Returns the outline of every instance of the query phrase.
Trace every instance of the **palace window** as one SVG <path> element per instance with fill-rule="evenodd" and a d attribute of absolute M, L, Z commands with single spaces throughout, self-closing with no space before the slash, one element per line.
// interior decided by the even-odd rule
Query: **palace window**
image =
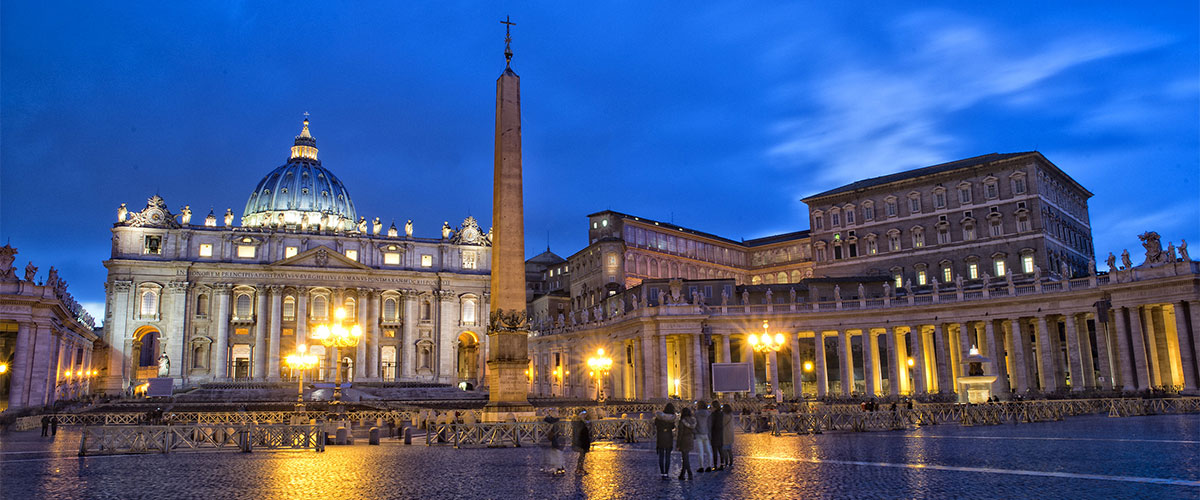
<path fill-rule="evenodd" d="M 421 257 L 421 267 L 432 267 L 433 263 L 433 256 L 429 254 L 422 254 Z"/>
<path fill-rule="evenodd" d="M 969 185 L 959 186 L 959 200 L 961 204 L 967 204 L 971 202 L 971 190 Z"/>
<path fill-rule="evenodd" d="M 927 274 L 925 269 L 919 269 L 917 272 L 917 284 L 922 286 L 927 284 Z"/>
<path fill-rule="evenodd" d="M 1031 225 L 1028 217 L 1023 215 L 1018 217 L 1017 224 L 1018 232 L 1027 232 L 1031 230 Z"/>
<path fill-rule="evenodd" d="M 921 210 L 921 205 L 919 195 L 913 195 L 909 197 L 910 209 L 910 213 L 919 213 Z"/>
<path fill-rule="evenodd" d="M 815 214 L 813 221 L 814 225 L 814 229 L 819 230 L 823 230 L 823 216 L 819 214 Z"/>
<path fill-rule="evenodd" d="M 845 211 L 845 218 L 848 225 L 855 223 L 855 212 L 854 208 L 847 208 Z"/>
<path fill-rule="evenodd" d="M 894 288 L 899 289 L 903 287 L 903 278 L 902 271 L 898 269 L 893 270 L 893 274 Z"/>
<path fill-rule="evenodd" d="M 997 277 L 1005 276 L 1007 270 L 1005 261 L 1003 257 L 997 257 L 994 262 L 994 270 Z"/>
<path fill-rule="evenodd" d="M 256 253 L 256 247 L 253 245 L 237 245 L 237 258 L 254 258 Z"/>
<path fill-rule="evenodd" d="M 946 244 L 951 242 L 948 229 L 948 228 L 944 226 L 938 228 L 938 232 L 937 235 L 939 244 Z"/>
<path fill-rule="evenodd" d="M 816 254 L 816 261 L 821 262 L 826 261 L 826 254 L 825 249 L 822 245 L 816 248 L 815 256 Z"/>
<path fill-rule="evenodd" d="M 212 257 L 213 253 L 213 245 L 208 243 L 203 243 L 199 245 L 199 257 Z"/>
<path fill-rule="evenodd" d="M 312 319 L 323 320 L 327 319 L 328 315 L 327 299 L 323 296 L 317 296 L 313 298 L 312 307 Z"/>
<path fill-rule="evenodd" d="M 397 252 L 384 252 L 384 265 L 400 265 L 400 254 Z"/>
<path fill-rule="evenodd" d="M 998 218 L 994 218 L 989 221 L 991 226 L 989 227 L 991 236 L 1003 236 L 1002 221 Z"/>
<path fill-rule="evenodd" d="M 209 298 L 207 294 L 200 294 L 197 296 L 196 307 L 196 311 L 195 315 L 198 317 L 206 317 L 208 312 L 209 306 Z"/>
<path fill-rule="evenodd" d="M 874 255 L 878 253 L 877 240 L 873 237 L 866 239 L 866 250 L 868 255 Z"/>
<path fill-rule="evenodd" d="M 384 300 L 382 313 L 384 321 L 394 321 L 398 319 L 397 302 L 395 298 L 388 298 Z"/>
<path fill-rule="evenodd" d="M 998 187 L 996 182 L 992 181 L 985 184 L 985 195 L 987 199 L 993 199 L 998 197 Z"/>
<path fill-rule="evenodd" d="M 874 209 L 873 204 L 869 203 L 864 204 L 863 211 L 864 209 L 864 220 L 870 221 L 874 219 Z"/>
<path fill-rule="evenodd" d="M 462 304 L 462 323 L 465 325 L 475 325 L 476 317 L 476 311 L 477 307 L 475 299 L 465 299 Z"/>
<path fill-rule="evenodd" d="M 968 265 L 968 279 L 978 279 L 979 277 L 978 264 L 975 262 L 969 262 Z"/>
<path fill-rule="evenodd" d="M 246 319 L 250 318 L 252 309 L 252 300 L 249 294 L 239 294 L 236 299 L 235 306 L 235 318 L 242 319 Z"/>
<path fill-rule="evenodd" d="M 950 283 L 953 279 L 952 270 L 948 263 L 942 267 L 942 271 L 943 283 Z"/>
<path fill-rule="evenodd" d="M 935 208 L 944 208 L 946 205 L 946 196 L 944 191 L 940 190 L 934 193 Z"/>
<path fill-rule="evenodd" d="M 1032 254 L 1026 254 L 1021 257 L 1022 267 L 1022 272 L 1029 274 L 1034 272 L 1034 258 Z"/>
<path fill-rule="evenodd" d="M 899 232 L 894 232 L 888 234 L 889 242 L 889 251 L 895 252 L 901 250 L 900 236 Z"/>
<path fill-rule="evenodd" d="M 298 247 L 294 246 L 289 246 L 285 248 L 285 258 L 289 258 L 294 256 L 298 254 Z"/>
<path fill-rule="evenodd" d="M 161 255 L 162 251 L 162 236 L 151 236 L 149 235 L 144 237 L 144 254 L 151 255 Z"/>
<path fill-rule="evenodd" d="M 886 208 L 886 215 L 889 217 L 893 217 L 897 216 L 897 203 L 895 199 L 890 199 L 885 202 Z"/>
<path fill-rule="evenodd" d="M 358 250 L 352 249 L 349 249 L 345 250 L 345 256 L 349 259 L 355 261 L 359 260 L 358 259 Z"/>
<path fill-rule="evenodd" d="M 965 224 L 963 227 L 963 238 L 968 241 L 976 239 L 976 229 L 974 224 Z"/>
<path fill-rule="evenodd" d="M 922 228 L 918 227 L 912 230 L 912 242 L 914 248 L 919 248 L 924 246 L 925 242 L 924 233 Z"/>
<path fill-rule="evenodd" d="M 1012 183 L 1012 187 L 1014 194 L 1024 194 L 1026 191 L 1026 185 L 1025 178 L 1022 176 L 1013 178 Z"/>

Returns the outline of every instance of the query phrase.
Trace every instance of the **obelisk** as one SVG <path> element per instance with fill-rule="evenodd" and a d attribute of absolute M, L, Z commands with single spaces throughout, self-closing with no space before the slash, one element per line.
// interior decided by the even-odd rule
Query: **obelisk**
<path fill-rule="evenodd" d="M 485 408 L 484 419 L 490 421 L 503 421 L 510 413 L 516 416 L 532 415 L 533 409 L 528 402 L 528 382 L 525 374 L 528 367 L 528 324 L 526 310 L 521 139 L 519 77 L 511 68 L 511 39 L 509 28 L 513 24 L 506 19 L 505 57 L 507 66 L 497 81 L 494 175 L 492 258 L 490 292 L 488 371 L 489 401 Z"/>

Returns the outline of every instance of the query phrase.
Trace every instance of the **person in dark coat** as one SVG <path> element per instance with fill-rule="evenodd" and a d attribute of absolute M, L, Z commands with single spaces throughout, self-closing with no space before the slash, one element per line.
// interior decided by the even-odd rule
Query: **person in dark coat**
<path fill-rule="evenodd" d="M 50 421 L 51 437 L 56 436 L 59 423 L 57 416 L 51 416 Z"/>
<path fill-rule="evenodd" d="M 50 418 L 49 416 L 43 416 L 41 420 L 41 437 L 48 437 Z"/>
<path fill-rule="evenodd" d="M 690 467 L 689 455 L 694 446 L 695 428 L 697 424 L 696 420 L 691 409 L 685 406 L 681 412 L 677 427 L 677 435 L 676 444 L 677 448 L 681 454 L 682 464 L 682 468 L 679 476 L 679 480 L 684 480 L 686 472 L 687 479 L 693 479 L 693 475 Z"/>
<path fill-rule="evenodd" d="M 592 442 L 590 427 L 587 422 L 589 417 L 586 410 L 581 410 L 578 417 L 573 423 L 573 447 L 578 453 L 578 458 L 576 470 L 576 475 L 584 475 L 589 473 L 584 468 L 584 464 L 586 456 L 590 449 Z"/>
<path fill-rule="evenodd" d="M 733 410 L 730 404 L 726 404 L 722 406 L 723 428 L 722 447 L 721 454 L 723 467 L 732 467 L 732 447 L 734 439 Z"/>
<path fill-rule="evenodd" d="M 547 436 L 550 442 L 550 446 L 547 452 L 547 467 L 552 473 L 556 475 L 565 473 L 565 467 L 563 461 L 563 447 L 560 428 L 559 424 L 560 420 L 557 416 L 557 411 L 552 409 L 550 414 L 546 416 L 543 420 L 550 425 Z"/>
<path fill-rule="evenodd" d="M 670 466 L 670 457 L 674 440 L 673 431 L 675 427 L 676 419 L 675 408 L 672 403 L 667 403 L 663 411 L 655 413 L 654 424 L 656 435 L 656 449 L 658 456 L 659 468 L 662 479 L 668 479 Z"/>
<path fill-rule="evenodd" d="M 712 411 L 709 418 L 710 428 L 710 437 L 713 454 L 713 464 L 716 464 L 709 470 L 724 470 L 724 463 L 721 457 L 721 452 L 723 445 L 724 428 L 723 423 L 723 414 L 719 401 L 715 400 L 712 403 Z"/>

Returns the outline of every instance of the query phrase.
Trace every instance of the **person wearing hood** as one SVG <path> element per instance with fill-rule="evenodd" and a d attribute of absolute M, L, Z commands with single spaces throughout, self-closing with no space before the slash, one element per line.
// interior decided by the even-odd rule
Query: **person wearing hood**
<path fill-rule="evenodd" d="M 689 456 L 694 446 L 694 439 L 697 422 L 690 407 L 683 407 L 680 416 L 677 426 L 677 437 L 676 444 L 678 449 L 681 454 L 682 464 L 679 480 L 684 480 L 686 472 L 687 479 L 694 479 L 690 466 Z"/>
<path fill-rule="evenodd" d="M 671 452 L 673 447 L 674 437 L 673 433 L 676 423 L 675 406 L 671 403 L 667 403 L 663 411 L 655 413 L 654 424 L 656 435 L 656 447 L 660 472 L 662 479 L 668 479 L 671 459 Z"/>
<path fill-rule="evenodd" d="M 724 463 L 721 459 L 721 451 L 723 447 L 724 426 L 723 425 L 723 415 L 719 401 L 714 399 L 712 402 L 712 411 L 709 418 L 710 422 L 710 437 L 712 449 L 712 458 L 713 470 L 724 470 Z"/>
<path fill-rule="evenodd" d="M 584 467 L 585 458 L 590 449 L 592 442 L 591 430 L 587 421 L 589 417 L 586 410 L 581 410 L 578 417 L 573 423 L 573 447 L 578 453 L 578 458 L 576 470 L 576 475 L 583 475 L 588 474 Z"/>
<path fill-rule="evenodd" d="M 704 472 L 712 470 L 713 466 L 713 458 L 710 437 L 711 427 L 710 420 L 710 415 L 707 404 L 702 401 L 697 401 L 697 408 L 694 414 L 696 422 L 695 429 L 695 446 L 698 456 L 699 467 L 696 472 Z"/>
<path fill-rule="evenodd" d="M 547 451 L 547 468 L 555 475 L 564 474 L 565 470 L 563 459 L 563 447 L 561 437 L 561 432 L 559 424 L 560 420 L 557 416 L 557 409 L 552 408 L 547 416 L 542 420 L 550 425 L 547 435 L 550 442 L 550 446 Z"/>

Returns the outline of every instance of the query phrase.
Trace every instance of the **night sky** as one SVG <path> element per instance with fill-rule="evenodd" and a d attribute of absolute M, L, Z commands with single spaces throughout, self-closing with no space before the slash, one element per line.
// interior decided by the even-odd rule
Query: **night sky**
<path fill-rule="evenodd" d="M 609 208 L 738 239 L 808 228 L 803 197 L 853 180 L 987 153 L 1038 150 L 1097 195 L 1089 201 L 1098 262 L 1126 247 L 1139 256 L 1136 234 L 1157 229 L 1165 241 L 1200 243 L 1200 15 L 1196 2 L 997 2 L 983 10 L 960 3 L 831 2 L 828 6 L 742 2 L 645 6 L 646 2 L 373 2 L 82 2 L 4 1 L 0 6 L 0 239 L 19 249 L 16 265 L 57 266 L 76 297 L 101 318 L 105 269 L 116 208 L 122 201 L 137 211 L 157 192 L 175 212 L 188 203 L 197 223 L 212 208 L 220 215 L 230 206 L 240 218 L 248 195 L 265 173 L 284 163 L 304 112 L 309 112 L 323 163 L 345 183 L 360 215 L 401 225 L 411 217 L 418 236 L 436 237 L 443 220 L 457 226 L 468 213 L 490 227 L 495 80 L 503 69 L 503 17 L 513 16 L 514 70 L 522 76 L 527 257 L 550 247 L 565 258 L 586 244 L 586 214 Z"/>

